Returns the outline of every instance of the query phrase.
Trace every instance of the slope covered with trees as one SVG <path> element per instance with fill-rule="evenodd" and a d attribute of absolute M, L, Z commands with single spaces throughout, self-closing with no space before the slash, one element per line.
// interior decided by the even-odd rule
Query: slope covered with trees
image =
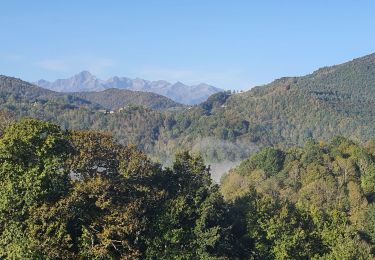
<path fill-rule="evenodd" d="M 155 144 L 163 127 L 165 120 L 184 107 L 168 99 L 155 94 L 138 92 L 123 90 L 119 90 L 120 92 L 109 90 L 92 94 L 88 93 L 74 93 L 68 94 L 55 92 L 38 87 L 18 79 L 4 76 L 0 76 L 0 109 L 6 114 L 16 120 L 26 117 L 38 118 L 44 120 L 57 123 L 65 129 L 90 129 L 110 132 L 113 133 L 118 141 L 123 144 L 135 144 L 140 149 L 150 154 L 156 154 L 155 149 Z M 122 107 L 123 109 L 112 114 L 102 112 L 115 107 Z M 162 156 L 159 158 L 166 158 L 166 156 Z"/>
<path fill-rule="evenodd" d="M 307 141 L 303 148 L 295 147 L 285 150 L 273 148 L 266 148 L 247 159 L 225 176 L 222 180 L 221 190 L 227 200 L 242 203 L 248 228 L 248 235 L 253 237 L 255 258 L 266 259 L 294 259 L 298 258 L 307 259 L 324 257 L 322 259 L 370 259 L 374 257 L 371 253 L 374 249 L 375 169 L 374 139 L 365 147 L 357 144 L 350 140 L 340 137 L 332 140 L 328 143 L 318 143 L 312 140 Z"/>
<path fill-rule="evenodd" d="M 182 105 L 173 101 L 166 97 L 156 94 L 150 92 L 130 91 L 132 90 L 118 89 L 112 88 L 103 91 L 97 92 L 82 92 L 72 93 L 71 92 L 72 96 L 78 97 L 91 102 L 98 104 L 107 109 L 113 110 L 117 110 L 126 106 L 133 105 L 144 106 L 153 109 L 160 109 L 175 108 L 182 107 Z"/>
<path fill-rule="evenodd" d="M 267 148 L 249 158 L 223 178 L 221 187 L 211 181 L 210 174 L 201 157 L 187 152 L 180 152 L 170 168 L 163 168 L 133 147 L 120 145 L 108 134 L 91 131 L 63 130 L 57 125 L 32 119 L 25 119 L 7 126 L 0 134 L 0 258 L 5 259 L 251 259 L 370 259 L 374 257 L 375 228 L 375 140 L 363 147 L 345 138 L 336 138 L 328 143 L 317 143 L 310 139 L 303 148 L 296 147 L 285 150 Z"/>
<path fill-rule="evenodd" d="M 304 77 L 288 78 L 283 78 L 264 86 L 254 88 L 244 93 L 230 94 L 215 94 L 207 101 L 184 114 L 184 119 L 187 123 L 187 129 L 181 130 L 182 139 L 187 138 L 191 140 L 207 137 L 228 141 L 239 144 L 245 143 L 249 145 L 254 144 L 261 147 L 270 144 L 275 144 L 286 146 L 297 144 L 302 145 L 307 138 L 328 139 L 336 135 L 347 136 L 359 141 L 365 141 L 374 135 L 375 123 L 374 105 L 375 95 L 375 54 L 340 65 L 324 68 Z"/>

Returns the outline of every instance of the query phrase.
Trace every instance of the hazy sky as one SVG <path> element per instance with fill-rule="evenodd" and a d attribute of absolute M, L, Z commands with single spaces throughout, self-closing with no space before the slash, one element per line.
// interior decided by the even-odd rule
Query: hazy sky
<path fill-rule="evenodd" d="M 140 0 L 126 1 L 96 1 L 90 0 L 60 1 L 16 0 L 8 1 L 0 0 L 0 74 L 19 77 L 25 80 L 32 81 L 42 78 L 49 80 L 68 77 L 82 70 L 87 70 L 104 79 L 114 75 L 145 78 L 150 80 L 165 79 L 173 82 L 180 81 L 190 84 L 204 82 L 228 89 L 247 89 L 252 86 L 267 83 L 278 77 L 305 75 L 322 66 L 340 63 L 361 56 L 375 52 L 375 1 L 356 0 L 272 1 L 238 1 L 202 0 L 144 1 Z"/>

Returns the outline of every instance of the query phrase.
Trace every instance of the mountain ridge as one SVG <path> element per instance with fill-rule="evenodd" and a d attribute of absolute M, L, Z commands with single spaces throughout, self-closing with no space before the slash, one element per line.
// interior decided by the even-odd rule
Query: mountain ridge
<path fill-rule="evenodd" d="M 192 105 L 200 103 L 208 98 L 211 95 L 223 91 L 222 89 L 203 83 L 189 86 L 179 82 L 173 83 L 163 80 L 150 81 L 139 78 L 132 79 L 124 77 L 113 76 L 106 80 L 99 79 L 88 71 L 83 71 L 67 79 L 58 79 L 52 82 L 42 79 L 34 83 L 41 87 L 60 92 L 71 92 L 102 91 L 106 89 L 113 88 L 124 89 L 136 91 L 151 92 L 168 97 L 176 102 L 186 104 Z"/>

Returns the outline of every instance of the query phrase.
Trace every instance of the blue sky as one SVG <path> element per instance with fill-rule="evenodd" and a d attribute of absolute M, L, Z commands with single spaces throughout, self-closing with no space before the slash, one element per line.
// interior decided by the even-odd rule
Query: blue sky
<path fill-rule="evenodd" d="M 0 74 L 19 77 L 30 82 L 42 78 L 50 80 L 68 77 L 82 70 L 87 70 L 104 79 L 114 75 L 145 78 L 151 80 L 165 79 L 173 82 L 180 81 L 190 84 L 205 82 L 227 89 L 247 89 L 253 86 L 267 83 L 282 76 L 297 76 L 307 74 L 322 66 L 337 64 L 361 56 L 375 52 L 375 1 L 357 0 L 329 1 L 325 0 L 305 1 L 278 0 L 270 1 L 229 1 L 219 0 L 129 1 L 68 1 L 32 1 L 2 0 L 0 7 Z"/>

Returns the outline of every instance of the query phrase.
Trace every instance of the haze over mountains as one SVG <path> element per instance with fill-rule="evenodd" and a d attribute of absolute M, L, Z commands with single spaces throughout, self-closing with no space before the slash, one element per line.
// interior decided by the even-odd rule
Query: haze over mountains
<path fill-rule="evenodd" d="M 173 84 L 164 80 L 150 81 L 138 78 L 134 79 L 123 77 L 113 77 L 107 80 L 101 80 L 87 71 L 83 71 L 67 79 L 59 79 L 53 82 L 51 82 L 44 80 L 39 80 L 36 84 L 41 87 L 60 92 L 76 92 L 101 91 L 112 88 L 124 89 L 136 91 L 151 92 L 165 96 L 179 103 L 194 105 L 200 103 L 207 99 L 211 95 L 223 91 L 222 89 L 203 83 L 197 85 L 189 86 L 179 82 Z"/>
<path fill-rule="evenodd" d="M 19 103 L 25 106 L 32 104 L 34 106 L 41 104 L 51 103 L 64 105 L 71 109 L 81 107 L 87 107 L 91 109 L 108 110 L 117 110 L 129 106 L 141 106 L 155 110 L 174 109 L 184 106 L 164 96 L 153 93 L 137 91 L 133 91 L 124 89 L 107 89 L 103 91 L 93 92 L 78 92 L 70 93 L 58 92 L 46 89 L 15 78 L 3 76 L 0 75 L 0 90 L 3 106 L 10 102 L 14 105 Z"/>

